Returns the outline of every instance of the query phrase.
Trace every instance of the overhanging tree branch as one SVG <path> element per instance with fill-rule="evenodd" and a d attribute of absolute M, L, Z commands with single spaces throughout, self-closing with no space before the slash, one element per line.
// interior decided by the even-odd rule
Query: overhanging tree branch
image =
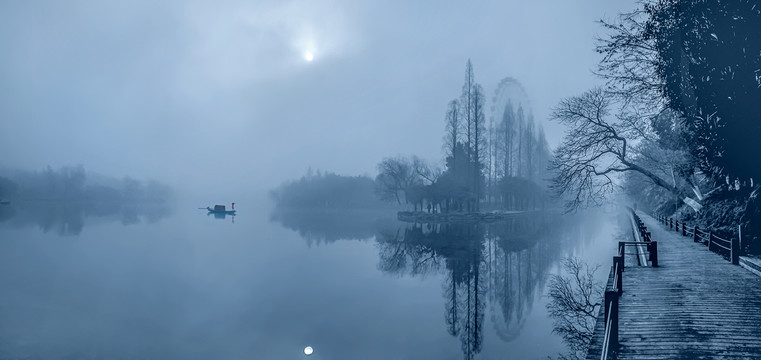
<path fill-rule="evenodd" d="M 640 173 L 653 181 L 653 183 L 682 198 L 690 198 L 691 194 L 672 184 L 636 162 L 629 145 L 632 139 L 628 139 L 624 134 L 635 134 L 639 133 L 621 129 L 622 125 L 608 119 L 611 94 L 600 88 L 596 88 L 578 96 L 562 100 L 552 113 L 552 118 L 570 127 L 570 130 L 556 151 L 551 167 L 555 172 L 552 185 L 555 195 L 566 199 L 566 211 L 574 211 L 580 207 L 601 204 L 607 195 L 615 190 L 615 184 L 611 174 L 632 171 Z"/>

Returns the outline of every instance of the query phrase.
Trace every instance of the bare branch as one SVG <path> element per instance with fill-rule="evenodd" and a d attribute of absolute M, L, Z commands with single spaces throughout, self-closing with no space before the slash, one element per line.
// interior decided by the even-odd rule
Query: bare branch
<path fill-rule="evenodd" d="M 637 140 L 643 140 L 637 135 L 645 133 L 633 131 L 633 120 L 623 123 L 609 120 L 610 95 L 603 88 L 596 88 L 578 96 L 562 100 L 552 113 L 552 118 L 570 127 L 563 141 L 556 151 L 551 167 L 555 172 L 551 187 L 557 197 L 566 199 L 566 211 L 574 211 L 580 207 L 595 206 L 601 205 L 606 196 L 616 189 L 613 174 L 631 171 L 640 173 L 653 181 L 653 183 L 681 197 L 691 197 L 679 188 L 638 163 L 632 153 L 629 144 L 632 139 L 628 135 Z"/>
<path fill-rule="evenodd" d="M 546 306 L 550 315 L 554 319 L 553 326 L 553 332 L 560 335 L 564 341 L 574 353 L 585 353 L 592 339 L 597 314 L 600 310 L 603 288 L 594 280 L 594 274 L 600 266 L 592 267 L 576 258 L 568 258 L 562 262 L 562 274 L 553 275 L 550 279 L 548 294 L 550 301 Z"/>

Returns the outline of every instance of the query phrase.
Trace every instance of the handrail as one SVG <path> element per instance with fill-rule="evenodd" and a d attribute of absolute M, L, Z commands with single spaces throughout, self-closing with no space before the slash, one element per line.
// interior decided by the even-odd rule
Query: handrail
<path fill-rule="evenodd" d="M 716 241 L 722 241 L 728 243 L 732 244 L 730 240 L 727 240 L 715 235 L 713 235 L 713 240 Z"/>
<path fill-rule="evenodd" d="M 726 247 L 721 245 L 717 243 L 714 243 L 713 245 L 726 250 L 729 251 L 733 250 L 730 248 L 732 247 Z"/>
<path fill-rule="evenodd" d="M 656 219 L 671 229 L 676 224 L 676 231 L 679 232 L 679 224 L 683 225 L 681 232 L 683 236 L 691 236 L 694 242 L 706 243 L 710 252 L 711 251 L 717 252 L 713 249 L 717 248 L 722 249 L 729 253 L 729 261 L 733 264 L 738 265 L 741 248 L 742 231 L 740 226 L 738 226 L 738 235 L 729 239 L 722 238 L 710 231 L 706 231 L 701 229 L 696 225 L 691 226 L 691 230 L 687 231 L 687 223 L 683 220 L 676 219 L 660 215 L 656 215 Z"/>
<path fill-rule="evenodd" d="M 605 325 L 605 331 L 601 356 L 601 360 L 606 360 L 608 356 L 608 352 L 610 348 L 610 343 L 611 327 L 612 317 L 609 316 Z M 612 313 L 612 309 L 613 303 L 611 302 L 609 306 L 609 310 L 605 310 L 608 314 Z"/>
<path fill-rule="evenodd" d="M 630 218 L 632 222 L 633 238 L 638 241 L 622 241 L 618 243 L 618 248 L 617 255 L 613 257 L 613 266 L 611 266 L 611 275 L 609 275 L 609 282 L 606 286 L 604 297 L 604 331 L 601 355 L 601 360 L 606 360 L 612 351 L 619 346 L 618 335 L 618 301 L 623 291 L 622 284 L 622 280 L 625 264 L 626 246 L 633 246 L 638 250 L 636 254 L 640 264 L 644 263 L 645 267 L 650 260 L 653 267 L 658 267 L 657 248 L 657 241 L 651 241 L 650 234 L 644 224 L 634 211 L 630 208 Z M 644 255 L 645 251 L 649 252 L 649 261 Z M 643 246 L 646 248 L 639 252 Z M 640 255 L 642 255 L 642 261 L 640 261 Z"/>
<path fill-rule="evenodd" d="M 643 242 L 648 242 L 648 237 L 643 230 L 644 225 L 634 211 L 630 209 L 630 220 L 632 224 L 633 229 L 639 229 L 639 234 L 634 230 L 634 237 L 636 241 Z M 640 246 L 636 247 L 637 253 L 637 260 L 640 265 L 647 264 L 647 260 L 644 257 L 644 251 Z"/>
<path fill-rule="evenodd" d="M 618 346 L 618 295 L 613 292 L 605 292 L 605 300 L 606 306 L 604 314 L 605 318 L 605 330 L 601 355 L 601 360 L 607 360 L 609 353 L 614 346 L 612 345 Z"/>

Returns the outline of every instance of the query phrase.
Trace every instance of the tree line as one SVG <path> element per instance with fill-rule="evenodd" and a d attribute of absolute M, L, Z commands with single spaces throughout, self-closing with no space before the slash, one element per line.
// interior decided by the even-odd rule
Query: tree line
<path fill-rule="evenodd" d="M 516 210 L 533 209 L 543 205 L 547 199 L 544 189 L 548 175 L 546 170 L 551 154 L 541 125 L 537 126 L 530 109 L 524 109 L 521 104 L 508 103 L 504 109 L 496 109 L 497 113 L 487 127 L 485 114 L 486 100 L 483 88 L 475 79 L 472 62 L 467 60 L 464 83 L 459 98 L 448 102 L 445 114 L 445 132 L 442 145 L 444 156 L 444 169 L 415 157 L 391 157 L 384 159 L 378 166 L 378 192 L 384 199 L 413 204 L 414 210 L 439 211 L 443 212 L 458 211 L 477 212 L 483 204 L 493 209 Z"/>
<path fill-rule="evenodd" d="M 324 173 L 319 171 L 315 172 L 310 169 L 298 180 L 286 182 L 270 192 L 270 196 L 275 202 L 278 207 L 286 208 L 290 207 L 295 208 L 368 208 L 384 206 L 375 193 L 376 184 L 373 178 L 366 176 L 344 176 L 328 172 Z"/>
<path fill-rule="evenodd" d="M 172 198 L 172 191 L 170 187 L 155 181 L 142 181 L 127 177 L 120 180 L 102 177 L 101 181 L 88 181 L 88 177 L 84 167 L 80 166 L 65 166 L 55 170 L 49 166 L 41 171 L 29 171 L 17 170 L 0 176 L 0 200 L 37 201 L 35 200 L 78 202 L 82 201 L 127 203 L 142 202 L 166 202 Z"/>
<path fill-rule="evenodd" d="M 718 231 L 735 232 L 738 223 L 756 238 L 761 226 L 761 211 L 758 206 L 759 180 L 761 176 L 761 141 L 761 109 L 758 105 L 761 97 L 761 7 L 754 1 L 715 2 L 698 0 L 650 0 L 642 3 L 640 8 L 621 14 L 613 21 L 599 22 L 607 34 L 598 39 L 597 51 L 602 57 L 596 72 L 605 81 L 605 85 L 563 100 L 555 107 L 552 117 L 571 128 L 551 160 L 554 173 L 552 186 L 556 195 L 565 199 L 567 210 L 599 204 L 617 190 L 623 178 L 623 188 L 637 202 L 652 211 L 696 220 L 706 227 Z"/>

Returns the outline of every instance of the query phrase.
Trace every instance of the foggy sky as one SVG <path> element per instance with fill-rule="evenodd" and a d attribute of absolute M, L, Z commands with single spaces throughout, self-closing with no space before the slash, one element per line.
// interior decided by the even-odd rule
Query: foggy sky
<path fill-rule="evenodd" d="M 219 191 L 225 189 L 267 190 L 285 180 L 303 175 L 308 167 L 345 174 L 375 174 L 375 165 L 385 156 L 416 154 L 428 160 L 440 161 L 446 103 L 460 95 L 466 60 L 471 57 L 477 81 L 485 87 L 488 101 L 500 79 L 509 76 L 521 81 L 532 100 L 536 119 L 544 125 L 551 147 L 559 143 L 563 130 L 546 122 L 549 111 L 562 97 L 573 96 L 601 82 L 590 73 L 599 58 L 594 52 L 594 36 L 604 31 L 595 21 L 635 8 L 634 1 L 576 0 L 438 2 L 340 1 L 126 1 L 3 1 L 0 8 L 0 165 L 33 169 L 81 164 L 89 170 L 112 175 L 159 179 L 185 190 Z M 314 62 L 304 61 L 303 53 L 313 51 Z"/>

